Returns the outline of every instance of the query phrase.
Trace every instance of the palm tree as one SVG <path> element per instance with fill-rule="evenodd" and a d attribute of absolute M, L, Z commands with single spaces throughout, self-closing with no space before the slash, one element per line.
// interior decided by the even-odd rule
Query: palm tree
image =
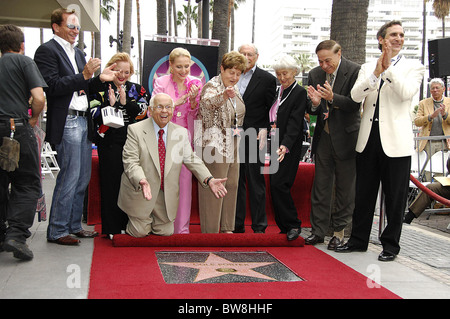
<path fill-rule="evenodd" d="M 142 75 L 142 46 L 141 31 L 140 12 L 140 4 L 139 0 L 136 0 L 137 18 L 137 23 L 138 43 L 138 65 L 137 72 L 139 84 L 143 80 L 141 79 Z"/>
<path fill-rule="evenodd" d="M 331 23 L 330 38 L 338 42 L 342 47 L 343 54 L 349 59 L 357 63 L 361 64 L 365 63 L 366 53 L 366 38 L 369 0 L 333 0 L 332 8 Z"/>
<path fill-rule="evenodd" d="M 252 21 L 252 43 L 256 42 L 255 41 L 255 23 L 256 15 L 255 17 L 256 5 L 256 0 L 253 0 L 253 4 Z"/>
<path fill-rule="evenodd" d="M 111 14 L 115 9 L 113 5 L 114 1 L 112 0 L 102 0 L 102 2 L 100 8 L 100 30 L 101 28 L 101 20 L 103 19 L 107 21 L 108 22 L 110 22 L 111 18 Z M 101 32 L 94 32 L 92 37 L 93 39 L 94 44 L 91 46 L 95 49 L 94 50 L 93 54 L 91 56 L 101 59 Z M 101 73 L 99 69 L 96 73 L 96 76 Z"/>
<path fill-rule="evenodd" d="M 172 21 L 172 11 L 173 7 L 172 2 L 175 0 L 168 0 L 168 10 L 167 14 L 168 26 L 168 35 L 171 36 L 173 35 L 172 28 L 173 28 Z"/>
<path fill-rule="evenodd" d="M 123 32 L 123 47 L 122 45 L 123 52 L 130 54 L 131 48 L 131 32 L 132 24 L 131 26 L 132 12 L 132 0 L 125 0 L 124 7 L 124 11 Z"/>
<path fill-rule="evenodd" d="M 445 18 L 449 15 L 450 9 L 450 0 L 433 0 L 433 8 L 435 15 L 437 18 L 442 20 L 443 34 L 443 38 L 445 38 Z M 426 0 L 424 1 L 428 1 L 430 0 Z"/>
<path fill-rule="evenodd" d="M 166 35 L 167 33 L 167 4 L 166 0 L 157 0 L 157 34 L 160 35 Z"/>
<path fill-rule="evenodd" d="M 174 22 L 174 36 L 177 37 L 178 35 L 177 22 L 176 24 L 177 18 L 176 2 L 175 0 L 171 0 L 172 4 L 173 24 Z"/>
<path fill-rule="evenodd" d="M 183 23 L 186 27 L 186 36 L 187 38 L 192 37 L 192 22 L 193 20 L 195 24 L 197 27 L 198 20 L 198 16 L 197 12 L 198 6 L 192 6 L 190 5 L 190 1 L 188 1 L 188 5 L 183 5 L 183 11 L 185 12 L 178 11 L 177 24 L 178 25 L 182 25 Z"/>
<path fill-rule="evenodd" d="M 300 66 L 302 74 L 302 81 L 304 86 L 307 82 L 304 80 L 308 78 L 304 74 L 309 71 L 314 67 L 314 63 L 312 59 L 310 54 L 306 53 L 303 53 L 294 55 L 293 56 L 298 65 Z"/>
<path fill-rule="evenodd" d="M 121 4 L 120 0 L 117 0 L 117 32 L 116 39 L 119 39 L 120 34 L 120 30 L 121 12 Z M 119 46 L 117 46 L 117 51 L 119 51 Z"/>
<path fill-rule="evenodd" d="M 230 50 L 234 50 L 234 46 L 235 30 L 235 12 L 239 7 L 239 5 L 246 2 L 246 0 L 233 0 L 229 2 L 231 3 L 232 1 L 233 3 L 231 7 L 231 13 L 230 34 L 231 32 L 230 41 Z"/>
<path fill-rule="evenodd" d="M 218 56 L 219 56 L 218 65 L 220 65 L 220 62 L 224 54 L 228 51 L 229 27 L 228 21 L 229 13 L 228 15 L 229 9 L 229 1 L 221 0 L 214 0 L 213 12 L 213 16 L 212 39 L 216 39 L 221 41 L 220 42 Z"/>
<path fill-rule="evenodd" d="M 199 1 L 197 7 L 197 32 L 198 30 L 197 36 L 198 38 L 202 38 L 203 31 L 202 30 L 203 24 L 202 26 L 203 10 L 203 1 Z"/>

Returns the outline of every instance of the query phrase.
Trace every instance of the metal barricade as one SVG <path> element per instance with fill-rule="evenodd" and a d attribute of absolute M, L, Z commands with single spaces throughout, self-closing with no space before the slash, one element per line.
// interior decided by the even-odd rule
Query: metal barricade
<path fill-rule="evenodd" d="M 417 168 L 417 178 L 420 182 L 425 184 L 433 181 L 436 175 L 445 176 L 450 173 L 447 170 L 447 162 L 450 152 L 447 147 L 447 139 L 450 139 L 450 136 L 432 136 L 422 137 L 416 136 L 414 139 L 416 147 L 417 156 L 413 156 L 414 163 L 411 163 L 412 171 L 413 174 L 413 168 Z M 380 186 L 379 207 L 377 207 L 379 218 L 379 229 L 378 237 L 379 239 L 385 227 L 386 223 L 384 195 L 381 185 Z M 424 150 L 427 150 L 426 163 L 423 163 L 423 157 L 418 153 L 420 140 L 437 141 L 441 141 L 441 149 L 432 155 L 432 143 L 428 142 Z M 407 204 L 404 211 L 407 212 L 410 205 L 417 195 L 419 191 L 418 191 L 417 187 L 410 185 L 410 193 L 408 196 Z M 427 218 L 428 220 L 433 213 L 450 212 L 450 208 L 446 207 L 442 208 L 432 208 L 424 210 L 424 212 L 429 214 Z M 426 172 L 429 172 L 431 180 L 427 181 Z M 411 192 L 413 192 L 413 196 L 410 196 Z M 450 229 L 450 223 L 447 228 Z"/>

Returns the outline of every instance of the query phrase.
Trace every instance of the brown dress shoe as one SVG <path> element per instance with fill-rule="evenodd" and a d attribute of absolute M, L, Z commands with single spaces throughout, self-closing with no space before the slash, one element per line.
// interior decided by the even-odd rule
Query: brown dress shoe
<path fill-rule="evenodd" d="M 314 234 L 313 234 L 306 238 L 305 239 L 305 244 L 310 245 L 315 245 L 319 243 L 323 243 L 324 242 L 324 238 L 318 236 Z"/>
<path fill-rule="evenodd" d="M 65 245 L 74 246 L 79 245 L 80 242 L 81 241 L 69 235 L 62 237 L 55 240 L 47 239 L 48 242 L 55 243 L 61 245 Z"/>
<path fill-rule="evenodd" d="M 328 245 L 327 248 L 329 250 L 333 250 L 333 251 L 339 246 L 342 244 L 341 240 L 335 236 L 333 236 L 331 240 L 330 240 Z"/>
<path fill-rule="evenodd" d="M 98 232 L 85 230 L 81 230 L 80 232 L 76 233 L 74 233 L 74 235 L 80 238 L 93 238 L 98 236 Z"/>

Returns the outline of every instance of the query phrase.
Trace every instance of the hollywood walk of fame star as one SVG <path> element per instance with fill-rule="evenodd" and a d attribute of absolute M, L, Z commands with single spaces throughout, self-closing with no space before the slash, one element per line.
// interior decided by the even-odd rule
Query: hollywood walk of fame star
<path fill-rule="evenodd" d="M 240 130 L 241 132 L 240 128 L 234 128 L 233 131 L 233 136 L 240 136 Z"/>
<path fill-rule="evenodd" d="M 271 281 L 278 281 L 275 279 L 267 276 L 252 269 L 273 264 L 276 262 L 233 262 L 223 258 L 213 253 L 210 253 L 204 262 L 163 262 L 161 264 L 198 269 L 198 274 L 193 282 L 198 282 L 202 280 L 218 277 L 229 274 L 258 278 Z"/>
<path fill-rule="evenodd" d="M 324 120 L 327 120 L 329 115 L 329 111 L 323 113 L 324 115 Z"/>

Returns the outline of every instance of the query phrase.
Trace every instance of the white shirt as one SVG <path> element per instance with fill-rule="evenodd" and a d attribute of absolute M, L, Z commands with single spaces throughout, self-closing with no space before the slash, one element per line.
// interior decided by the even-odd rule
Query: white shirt
<path fill-rule="evenodd" d="M 237 85 L 239 85 L 238 86 L 241 96 L 243 96 L 248 85 L 256 69 L 256 64 L 254 67 L 247 72 L 242 74 L 241 75 Z"/>
<path fill-rule="evenodd" d="M 54 40 L 58 42 L 62 47 L 66 53 L 71 63 L 76 74 L 80 73 L 77 66 L 75 58 L 75 50 L 73 45 L 67 41 L 56 35 L 54 35 Z M 87 111 L 89 106 L 88 102 L 87 95 L 80 96 L 76 90 L 73 94 L 72 99 L 70 103 L 69 108 L 70 109 L 81 111 Z"/>

